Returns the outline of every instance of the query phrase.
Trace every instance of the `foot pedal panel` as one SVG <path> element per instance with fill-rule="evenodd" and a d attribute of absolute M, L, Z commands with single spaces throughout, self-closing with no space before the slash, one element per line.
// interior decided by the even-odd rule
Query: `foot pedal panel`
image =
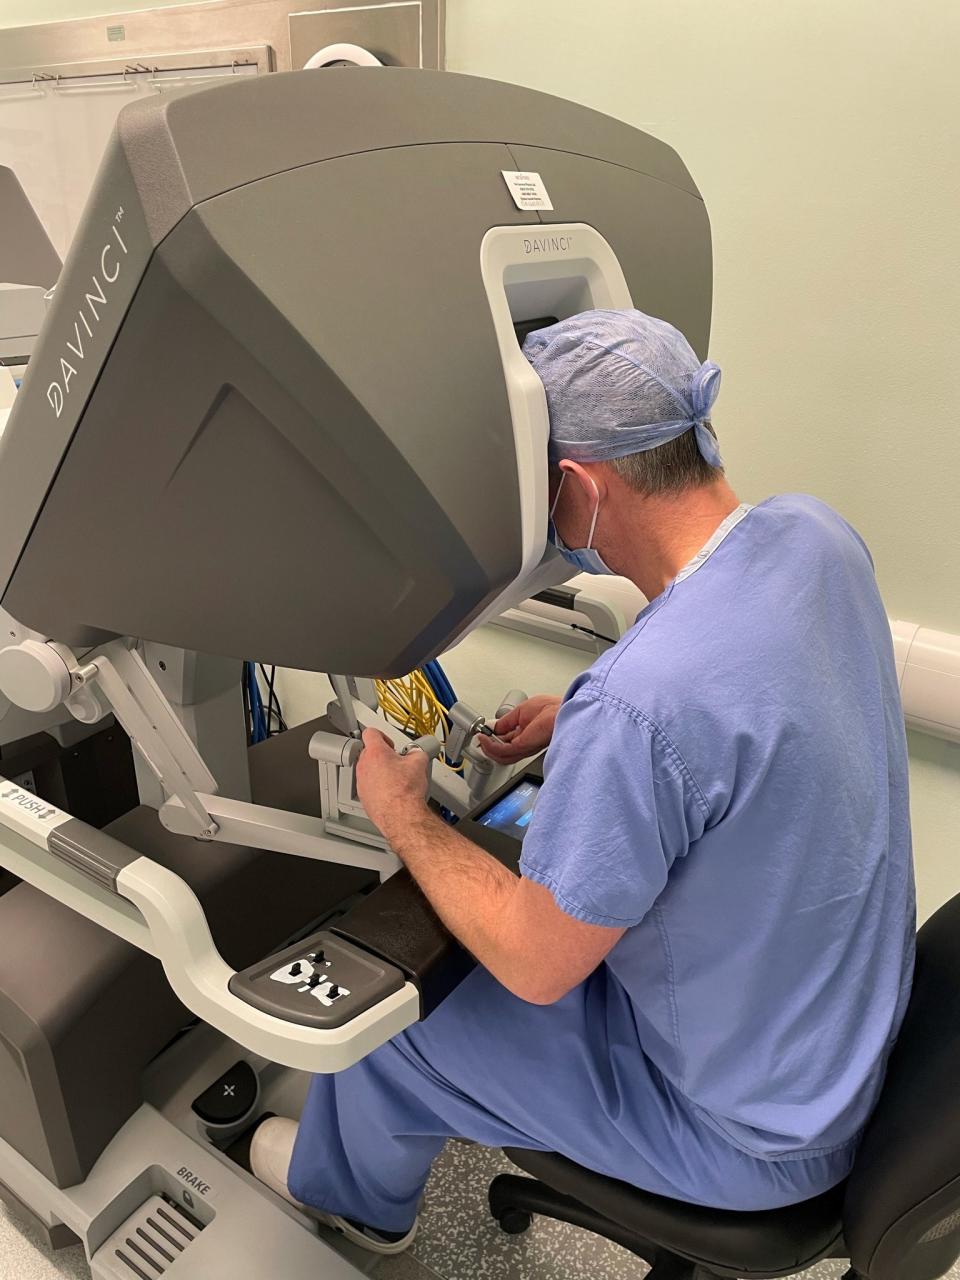
<path fill-rule="evenodd" d="M 176 1262 L 187 1253 L 204 1228 L 172 1201 L 160 1195 L 152 1195 L 110 1236 L 95 1254 L 96 1274 L 115 1280 L 156 1280 L 170 1272 Z"/>

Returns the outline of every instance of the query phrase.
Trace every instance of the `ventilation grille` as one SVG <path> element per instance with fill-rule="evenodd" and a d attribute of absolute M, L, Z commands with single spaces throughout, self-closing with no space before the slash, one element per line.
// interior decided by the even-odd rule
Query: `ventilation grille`
<path fill-rule="evenodd" d="M 164 1275 L 189 1248 L 203 1228 L 187 1215 L 171 1200 L 155 1195 L 142 1205 L 97 1253 L 97 1264 L 109 1266 L 109 1274 L 120 1280 L 156 1280 Z"/>
<path fill-rule="evenodd" d="M 929 1243 L 945 1238 L 960 1227 L 960 1210 L 957 1210 L 942 1220 L 924 1234 L 918 1242 L 922 1244 Z"/>

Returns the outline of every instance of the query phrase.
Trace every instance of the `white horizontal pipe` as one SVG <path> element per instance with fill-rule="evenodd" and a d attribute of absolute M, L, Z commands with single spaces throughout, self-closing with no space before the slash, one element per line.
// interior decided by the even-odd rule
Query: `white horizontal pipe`
<path fill-rule="evenodd" d="M 904 712 L 907 724 L 914 729 L 955 742 L 960 742 L 960 636 L 896 620 L 891 622 Z"/>

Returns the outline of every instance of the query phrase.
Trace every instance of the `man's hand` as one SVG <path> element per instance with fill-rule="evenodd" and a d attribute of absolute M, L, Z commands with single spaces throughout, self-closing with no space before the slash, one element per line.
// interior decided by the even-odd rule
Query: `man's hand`
<path fill-rule="evenodd" d="M 562 698 L 550 695 L 538 695 L 528 699 L 502 717 L 495 726 L 496 738 L 481 736 L 479 740 L 481 748 L 488 757 L 499 764 L 512 764 L 543 751 L 549 745 Z"/>
<path fill-rule="evenodd" d="M 392 844 L 394 832 L 426 812 L 429 760 L 423 751 L 415 750 L 404 756 L 397 754 L 390 739 L 376 729 L 367 728 L 363 734 L 364 749 L 356 766 L 356 780 L 358 797 L 371 820 Z"/>
<path fill-rule="evenodd" d="M 364 808 L 413 876 L 444 924 L 481 965 L 519 998 L 537 1004 L 554 1003 L 594 971 L 625 931 L 586 923 L 563 912 L 547 889 L 528 879 L 518 878 L 496 859 L 449 826 L 425 806 L 429 761 L 418 749 L 403 757 L 397 755 L 390 740 L 376 729 L 367 729 L 363 735 L 364 748 L 356 767 L 357 791 Z M 560 699 L 543 697 L 531 699 L 506 717 L 517 737 L 534 727 L 544 745 L 549 738 Z"/>

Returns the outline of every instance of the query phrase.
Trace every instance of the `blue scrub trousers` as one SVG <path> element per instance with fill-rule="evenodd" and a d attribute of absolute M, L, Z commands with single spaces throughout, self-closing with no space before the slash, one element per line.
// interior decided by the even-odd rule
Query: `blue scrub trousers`
<path fill-rule="evenodd" d="M 608 1019 L 609 1005 L 629 999 L 603 965 L 589 979 L 552 1006 L 532 1006 L 511 995 L 480 967 L 424 1022 L 415 1025 L 345 1072 L 313 1078 L 291 1166 L 288 1188 L 303 1203 L 396 1233 L 412 1226 L 433 1160 L 451 1136 L 485 1145 L 556 1151 L 584 1166 L 658 1194 L 721 1208 L 757 1209 L 778 1207 L 817 1195 L 846 1177 L 853 1159 L 853 1143 L 823 1154 L 799 1153 L 775 1160 L 757 1158 L 731 1144 L 697 1115 L 695 1109 L 668 1084 L 631 1036 L 630 1044 L 608 1038 L 607 1028 L 624 1027 L 623 1007 Z"/>

